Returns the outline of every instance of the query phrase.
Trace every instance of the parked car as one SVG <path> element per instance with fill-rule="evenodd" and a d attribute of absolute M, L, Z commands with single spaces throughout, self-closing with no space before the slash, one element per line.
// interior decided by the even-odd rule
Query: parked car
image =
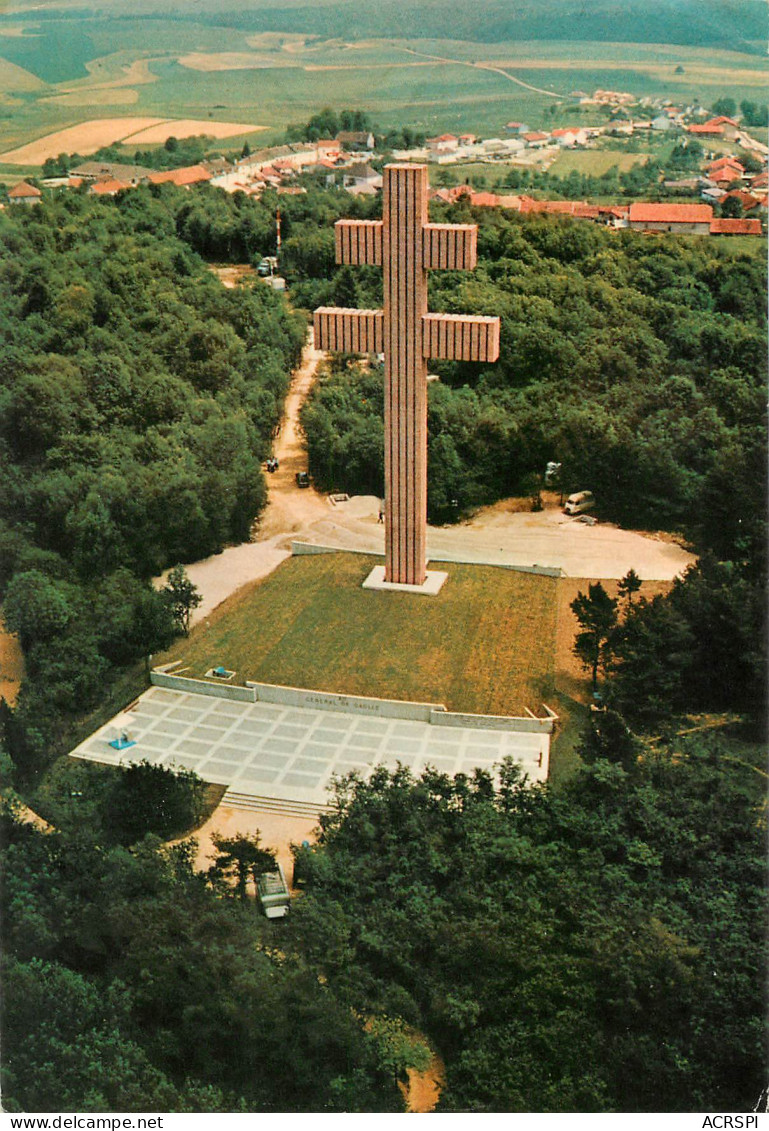
<path fill-rule="evenodd" d="M 595 502 L 592 491 L 582 491 L 573 494 L 568 497 L 564 506 L 564 513 L 568 515 L 578 515 L 594 508 Z"/>
<path fill-rule="evenodd" d="M 301 488 L 306 488 L 310 487 L 310 477 L 307 471 L 296 472 L 296 485 Z"/>
<path fill-rule="evenodd" d="M 277 864 L 276 871 L 259 875 L 257 882 L 257 889 L 263 912 L 268 919 L 283 917 L 290 911 L 290 894 L 281 865 Z"/>

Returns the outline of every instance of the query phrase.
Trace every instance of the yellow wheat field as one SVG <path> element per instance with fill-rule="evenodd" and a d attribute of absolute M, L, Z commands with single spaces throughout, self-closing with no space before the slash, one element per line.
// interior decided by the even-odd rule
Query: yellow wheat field
<path fill-rule="evenodd" d="M 56 157 L 62 153 L 77 153 L 87 156 L 106 146 L 163 121 L 156 117 L 118 117 L 90 120 L 46 135 L 32 142 L 1 154 L 0 162 L 19 164 L 42 165 L 46 159 Z"/>
<path fill-rule="evenodd" d="M 182 120 L 170 119 L 124 136 L 123 141 L 143 143 L 163 143 L 169 135 L 181 139 L 203 134 L 217 138 L 225 138 L 261 130 L 267 127 L 251 124 L 188 119 Z"/>

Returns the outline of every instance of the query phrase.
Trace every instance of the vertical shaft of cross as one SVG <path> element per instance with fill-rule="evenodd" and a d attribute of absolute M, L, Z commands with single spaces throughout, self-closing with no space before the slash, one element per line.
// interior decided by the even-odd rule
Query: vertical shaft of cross
<path fill-rule="evenodd" d="M 427 270 L 471 270 L 476 263 L 477 229 L 474 225 L 428 224 L 428 166 L 388 165 L 384 171 L 382 221 L 341 219 L 334 225 L 337 263 L 382 265 L 384 277 L 383 311 L 320 307 L 314 311 L 315 344 L 322 350 L 384 353 L 385 437 L 385 584 L 421 589 L 426 578 L 427 461 L 427 357 L 479 362 L 496 360 L 499 354 L 499 318 L 476 315 L 434 314 L 427 313 Z"/>
<path fill-rule="evenodd" d="M 422 230 L 427 221 L 427 167 L 390 165 L 384 169 L 383 214 L 384 333 L 385 455 L 385 580 L 402 584 L 421 585 L 426 577 L 427 445 L 427 363 L 422 350 L 422 320 L 427 311 L 427 282 L 424 264 Z"/>

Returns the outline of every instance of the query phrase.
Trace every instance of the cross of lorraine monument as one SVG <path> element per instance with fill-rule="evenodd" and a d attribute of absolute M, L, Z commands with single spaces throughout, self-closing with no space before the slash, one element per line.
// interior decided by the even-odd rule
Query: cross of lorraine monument
<path fill-rule="evenodd" d="M 427 271 L 433 269 L 472 269 L 476 265 L 477 225 L 428 224 L 428 171 L 426 165 L 391 164 L 384 168 L 382 221 L 339 220 L 335 226 L 336 262 L 351 265 L 369 264 L 383 267 L 384 297 L 383 311 L 320 307 L 314 311 L 315 348 L 333 351 L 384 354 L 385 492 L 385 568 L 377 567 L 364 585 L 374 588 L 405 588 L 415 592 L 436 592 L 446 575 L 426 572 L 427 452 L 427 358 L 494 362 L 499 356 L 499 318 L 427 313 Z"/>

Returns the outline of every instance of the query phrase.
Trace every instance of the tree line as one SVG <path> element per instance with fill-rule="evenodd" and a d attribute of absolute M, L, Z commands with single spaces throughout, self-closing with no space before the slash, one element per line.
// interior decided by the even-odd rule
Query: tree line
<path fill-rule="evenodd" d="M 228 543 L 246 540 L 267 495 L 260 464 L 268 453 L 291 371 L 299 359 L 305 332 L 305 319 L 289 310 L 283 298 L 262 285 L 227 292 L 184 237 L 190 198 L 172 185 L 138 189 L 106 203 L 72 192 L 31 209 L 8 209 L 0 218 L 0 338 L 0 461 L 4 484 L 0 506 L 0 591 L 11 627 L 19 630 L 28 670 L 18 705 L 15 755 L 29 766 L 44 760 L 68 713 L 95 705 L 115 670 L 166 645 L 175 627 L 166 601 L 147 581 L 167 566 L 208 556 Z"/>
<path fill-rule="evenodd" d="M 753 1110 L 763 1088 L 766 941 L 761 927 L 765 902 L 760 754 L 753 766 L 713 737 L 674 737 L 652 746 L 634 737 L 618 715 L 598 714 L 582 744 L 583 767 L 562 787 L 529 787 L 508 763 L 496 785 L 485 773 L 450 778 L 432 770 L 415 780 L 406 769 L 375 771 L 367 784 L 351 778 L 338 791 L 333 813 L 322 818 L 319 846 L 301 852 L 307 890 L 295 912 L 296 948 L 322 971 L 327 982 L 356 1012 L 375 1008 L 401 1016 L 436 1043 L 447 1069 L 438 1112 Z"/>

